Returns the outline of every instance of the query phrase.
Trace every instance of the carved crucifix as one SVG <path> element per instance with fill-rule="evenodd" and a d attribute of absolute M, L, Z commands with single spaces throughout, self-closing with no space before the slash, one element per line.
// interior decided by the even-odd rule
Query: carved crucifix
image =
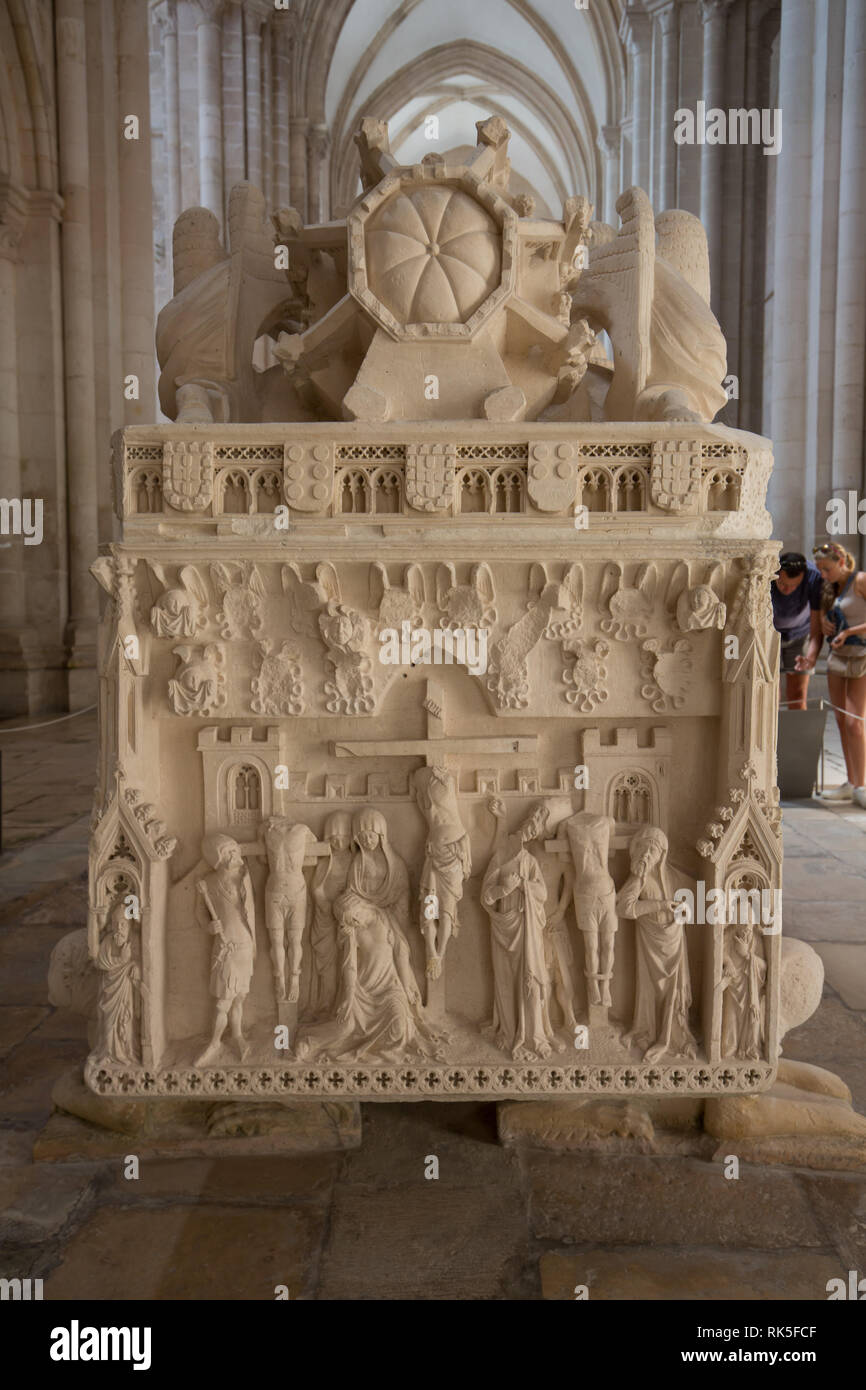
<path fill-rule="evenodd" d="M 420 886 L 420 928 L 426 944 L 427 1008 L 432 1015 L 441 1018 L 446 1010 L 443 965 L 448 942 L 458 934 L 457 906 L 462 896 L 463 884 L 471 870 L 468 834 L 461 822 L 457 805 L 459 757 L 469 755 L 493 755 L 537 754 L 537 736 L 489 736 L 449 737 L 445 731 L 445 692 L 440 682 L 428 679 L 423 705 L 427 718 L 427 738 L 415 739 L 334 741 L 331 752 L 342 757 L 389 757 L 424 756 L 425 767 L 415 774 L 413 784 L 418 803 L 428 825 L 425 857 Z"/>

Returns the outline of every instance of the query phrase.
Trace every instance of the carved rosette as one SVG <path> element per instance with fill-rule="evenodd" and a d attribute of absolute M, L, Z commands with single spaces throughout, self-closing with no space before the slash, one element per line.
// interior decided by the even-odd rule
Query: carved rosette
<path fill-rule="evenodd" d="M 251 710 L 258 714 L 279 714 L 299 716 L 304 710 L 302 673 L 297 650 L 284 641 L 279 652 L 273 652 L 273 644 L 269 639 L 260 642 L 261 662 L 258 674 L 251 679 Z"/>
<path fill-rule="evenodd" d="M 605 661 L 611 651 L 609 645 L 598 637 L 590 643 L 574 638 L 563 643 L 563 655 L 572 662 L 563 670 L 563 681 L 568 688 L 565 693 L 565 700 L 583 713 L 590 712 L 609 698 L 609 691 L 606 684 L 607 672 Z"/>
<path fill-rule="evenodd" d="M 691 643 L 685 639 L 674 640 L 666 651 L 661 639 L 651 639 L 642 643 L 641 676 L 644 682 L 641 688 L 641 696 L 650 702 L 653 710 L 658 713 L 680 708 L 684 705 L 692 678 Z"/>

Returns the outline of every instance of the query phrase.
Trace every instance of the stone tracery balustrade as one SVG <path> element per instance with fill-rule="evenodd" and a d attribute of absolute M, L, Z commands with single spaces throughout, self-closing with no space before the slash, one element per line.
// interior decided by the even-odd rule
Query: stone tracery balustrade
<path fill-rule="evenodd" d="M 437 429 L 406 427 L 378 431 L 353 424 L 242 427 L 243 442 L 230 443 L 233 426 L 190 429 L 134 427 L 115 437 L 115 464 L 125 520 L 178 518 L 203 526 L 219 517 L 266 516 L 288 505 L 291 525 L 329 518 L 352 522 L 375 518 L 424 517 L 441 523 L 488 513 L 509 520 L 570 520 L 581 507 L 597 518 L 614 515 L 629 531 L 664 525 L 725 534 L 735 522 L 737 535 L 766 537 L 771 526 L 762 501 L 772 460 L 764 440 L 738 432 L 696 425 L 623 425 L 621 441 L 610 442 L 610 429 L 533 425 L 511 428 L 505 438 L 475 443 L 475 424 Z M 413 449 L 417 457 L 435 445 L 453 451 L 454 472 L 452 488 L 430 507 L 418 508 L 407 494 L 407 456 Z M 206 457 L 209 475 L 192 506 L 174 506 L 165 496 L 164 478 L 171 459 L 186 457 L 191 446 Z M 674 451 L 695 469 L 694 496 L 684 500 L 660 497 L 662 460 Z"/>

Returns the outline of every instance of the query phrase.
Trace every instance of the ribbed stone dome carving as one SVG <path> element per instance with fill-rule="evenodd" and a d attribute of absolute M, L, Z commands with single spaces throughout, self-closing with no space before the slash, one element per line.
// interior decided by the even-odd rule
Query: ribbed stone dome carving
<path fill-rule="evenodd" d="M 501 272 L 501 234 L 496 222 L 477 202 L 461 190 L 446 186 L 426 186 L 394 195 L 372 216 L 367 227 L 367 260 L 369 288 L 400 323 L 464 323 L 499 283 Z"/>

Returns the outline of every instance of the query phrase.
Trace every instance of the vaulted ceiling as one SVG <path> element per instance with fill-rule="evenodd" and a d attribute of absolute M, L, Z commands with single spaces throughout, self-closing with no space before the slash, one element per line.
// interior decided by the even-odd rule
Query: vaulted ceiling
<path fill-rule="evenodd" d="M 306 114 L 329 128 L 331 135 L 331 194 L 333 211 L 338 216 L 358 191 L 354 136 L 361 116 L 372 116 L 389 122 L 393 151 L 402 162 L 414 162 L 430 151 L 475 144 L 475 123 L 490 114 L 503 114 L 512 130 L 511 158 L 516 174 L 513 187 L 535 193 L 539 215 L 560 214 L 563 199 L 578 191 L 597 201 L 600 182 L 599 128 L 622 120 L 625 91 L 624 55 L 618 33 L 621 0 L 593 0 L 587 9 L 578 9 L 568 0 L 404 0 L 395 7 L 393 0 L 308 0 L 298 8 L 298 20 L 306 35 Z"/>

